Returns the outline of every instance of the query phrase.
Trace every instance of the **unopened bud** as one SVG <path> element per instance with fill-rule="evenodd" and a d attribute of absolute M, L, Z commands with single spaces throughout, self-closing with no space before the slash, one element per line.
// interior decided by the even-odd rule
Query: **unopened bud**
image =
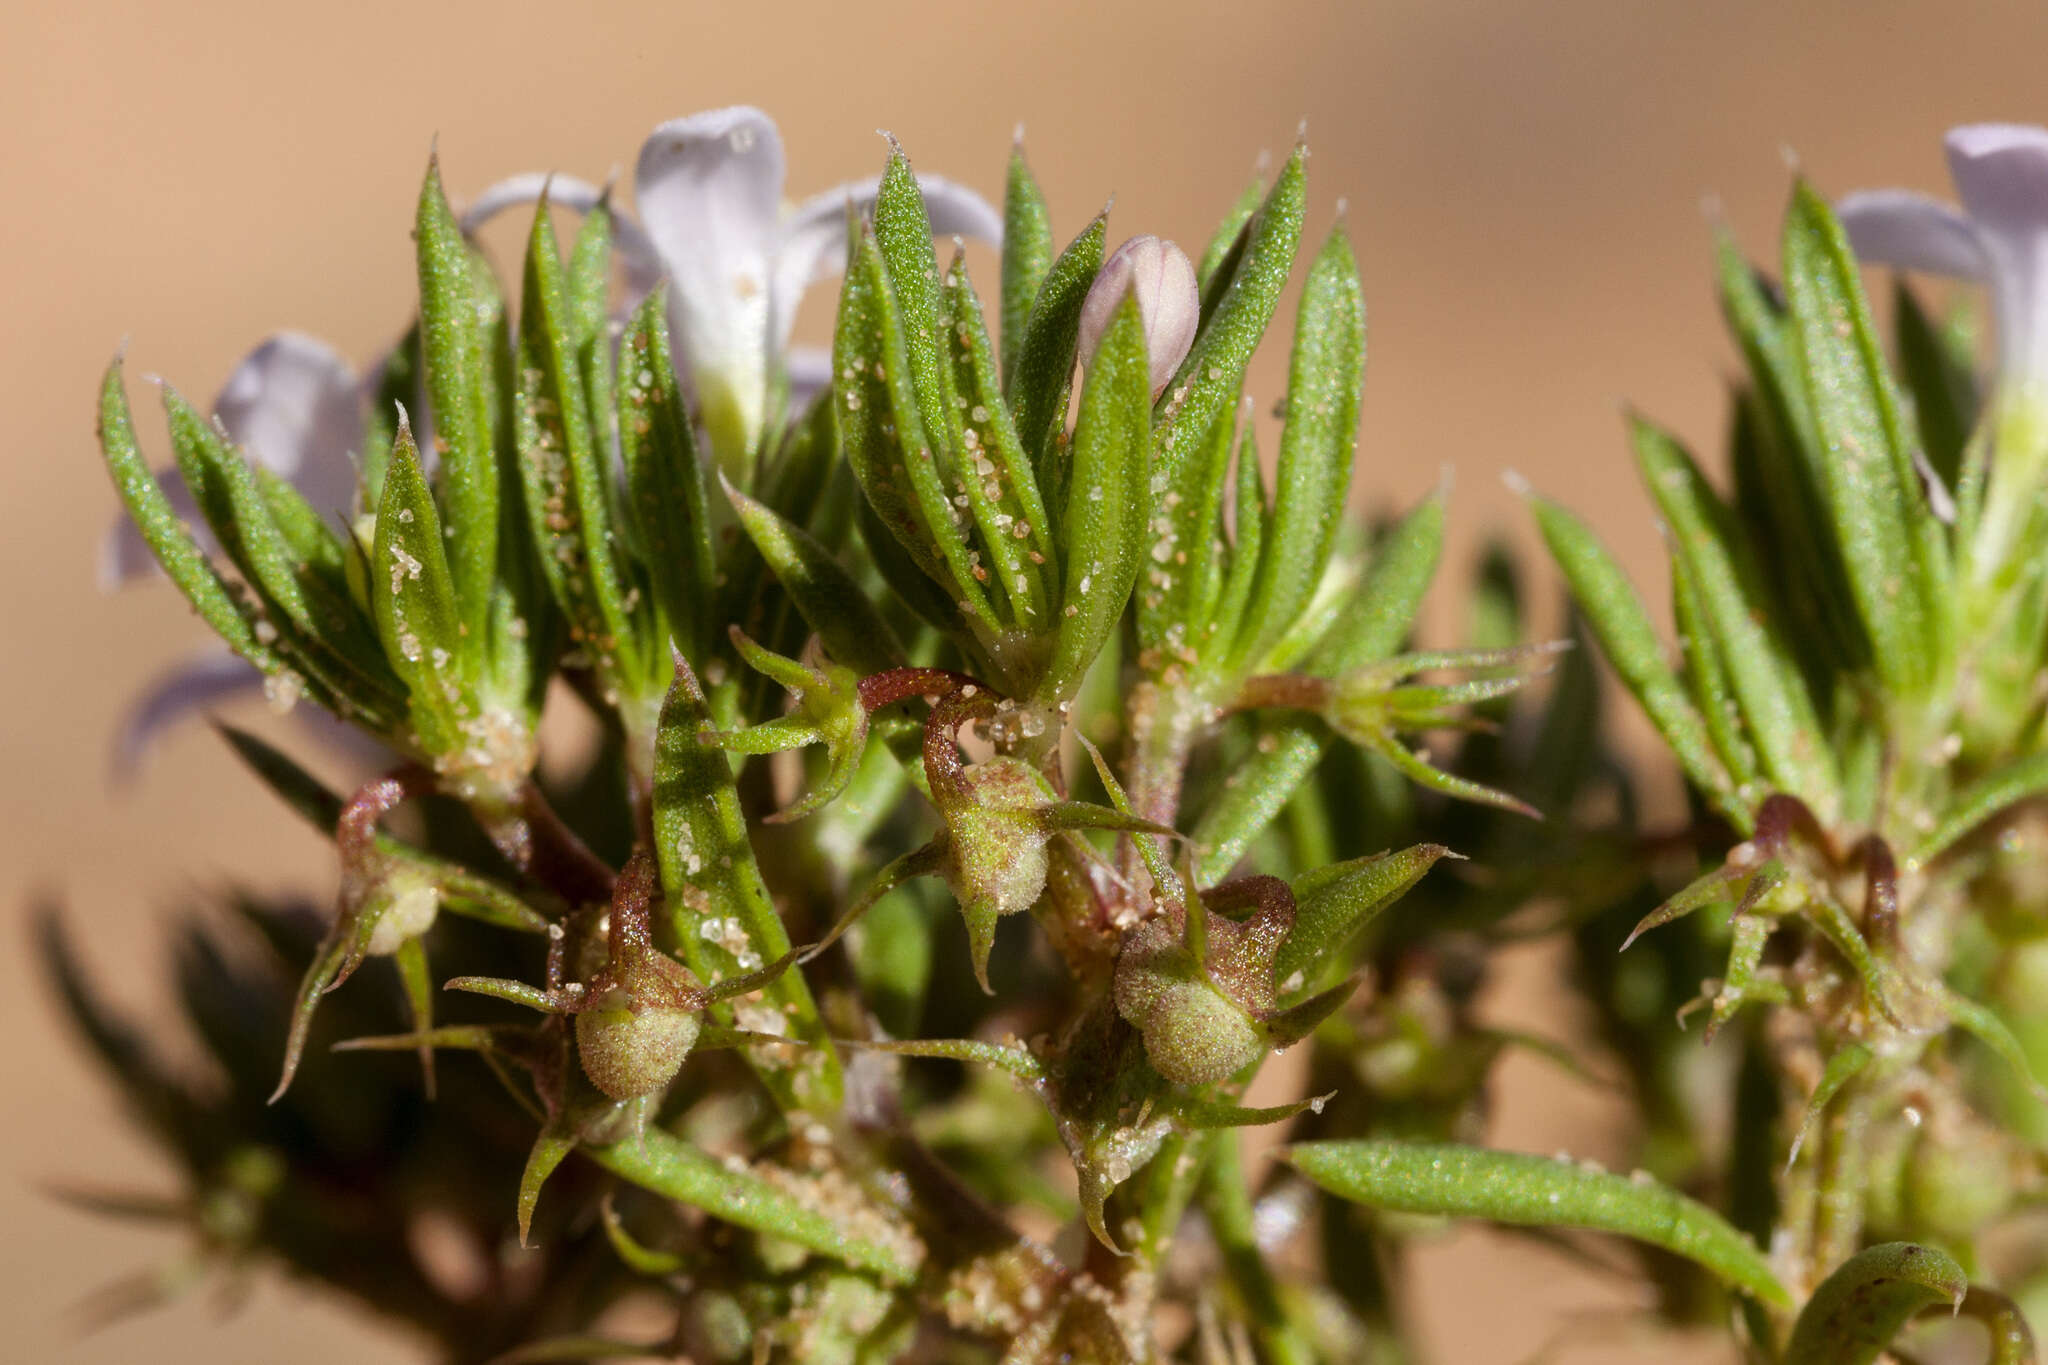
<path fill-rule="evenodd" d="M 1152 395 L 1158 397 L 1191 349 L 1200 316 L 1200 296 L 1192 263 L 1175 243 L 1148 234 L 1127 239 L 1103 264 L 1084 301 L 1080 317 L 1079 352 L 1083 366 L 1090 365 L 1115 312 L 1127 292 L 1136 297 L 1145 338 Z"/>
<path fill-rule="evenodd" d="M 976 975 L 986 986 L 986 965 L 998 918 L 1029 909 L 1043 891 L 1049 870 L 1047 846 L 1052 834 L 1041 815 L 1058 801 L 1047 779 L 1027 761 L 1000 755 L 965 770 L 967 790 L 962 798 L 946 803 L 942 809 L 948 830 L 950 855 L 943 873 L 959 901 L 967 923 Z"/>
<path fill-rule="evenodd" d="M 1256 1023 L 1242 1006 L 1224 996 L 1172 929 L 1162 920 L 1152 920 L 1132 932 L 1117 963 L 1113 993 L 1119 1013 L 1140 1031 L 1148 1060 L 1167 1081 L 1185 1085 L 1206 1085 L 1231 1076 L 1264 1054 L 1267 1045 Z"/>
<path fill-rule="evenodd" d="M 579 1058 L 586 1075 L 598 1089 L 615 1099 L 627 1099 L 657 1091 L 673 1080 L 697 1042 L 702 1022 L 698 1010 L 655 998 L 636 1001 L 628 988 L 615 987 L 592 1007 L 575 1014 L 575 1031 Z"/>

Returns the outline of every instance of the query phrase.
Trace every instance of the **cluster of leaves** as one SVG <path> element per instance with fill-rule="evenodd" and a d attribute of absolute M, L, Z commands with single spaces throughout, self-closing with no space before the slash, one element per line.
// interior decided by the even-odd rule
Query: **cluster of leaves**
<path fill-rule="evenodd" d="M 1607 755 L 1593 650 L 1527 644 L 1521 587 L 1503 555 L 1483 565 L 1463 648 L 1415 651 L 1411 629 L 1442 548 L 1443 495 L 1370 529 L 1346 519 L 1365 346 L 1363 290 L 1341 217 L 1303 271 L 1275 460 L 1262 462 L 1245 374 L 1293 275 L 1306 213 L 1305 150 L 1241 195 L 1175 296 L 1173 270 L 1119 266 L 1100 215 L 1062 249 L 1021 150 L 1009 162 L 995 337 L 960 254 L 942 265 L 920 181 L 893 145 L 869 214 L 851 206 L 829 388 L 800 406 L 779 372 L 757 440 L 714 461 L 671 347 L 669 290 L 615 306 L 615 213 L 595 198 L 565 259 L 545 195 L 532 222 L 515 310 L 429 172 L 417 209 L 420 315 L 382 371 L 348 522 L 333 526 L 166 387 L 173 452 L 219 555 L 184 527 L 139 451 L 118 361 L 101 394 L 101 443 L 123 500 L 174 585 L 282 699 L 316 702 L 390 750 L 389 772 L 342 794 L 254 735 L 223 732 L 260 780 L 335 841 L 341 888 L 323 936 L 278 908 L 243 906 L 272 955 L 259 968 L 194 929 L 180 973 L 220 1083 L 182 1081 L 94 999 L 51 920 L 50 969 L 82 1028 L 192 1185 L 180 1200 L 89 1199 L 191 1225 L 196 1269 L 277 1259 L 424 1329 L 451 1361 L 678 1354 L 698 1359 L 1302 1362 L 1408 1359 L 1400 1305 L 1404 1249 L 1439 1219 L 1484 1218 L 1572 1248 L 1585 1231 L 1630 1239 L 1670 1321 L 1728 1319 L 1758 1361 L 1871 1360 L 1925 1306 L 1953 1302 L 1992 1327 L 1999 1361 L 2031 1351 L 2013 1302 L 1983 1280 L 1980 1241 L 2031 1180 L 2026 1026 L 1999 992 L 2026 920 L 1994 827 L 2043 781 L 2032 676 L 1985 665 L 2048 631 L 2038 575 L 1963 574 L 1975 513 L 1967 358 L 1901 294 L 1902 387 L 1885 367 L 1840 229 L 1809 189 L 1794 197 L 1783 294 L 1724 249 L 1723 290 L 1752 373 L 1737 402 L 1734 498 L 1723 501 L 1673 439 L 1638 423 L 1636 450 L 1670 535 L 1682 665 L 1674 668 L 1622 573 L 1567 511 L 1534 503 L 1576 601 L 1573 635 L 1595 641 L 1670 744 L 1697 795 L 1696 826 L 1672 838 L 1640 830 L 1633 779 Z M 1485 1028 L 1474 1003 L 1497 945 L 1565 931 L 1647 1128 L 1646 1170 L 1629 1177 L 1479 1146 L 1492 1064 L 1512 1046 L 1588 1074 L 1558 1042 Z M 1728 963 L 1700 1000 L 1741 1067 L 1690 1086 L 1675 1014 L 1720 952 Z M 602 742 L 569 786 L 537 777 L 542 704 L 583 708 Z M 1309 1099 L 1257 1108 L 1244 1093 L 1270 1057 L 1303 1043 Z M 1294 1120 L 1283 1164 L 1247 1171 L 1236 1129 Z M 422 1227 L 456 1228 L 472 1281 L 421 1263 Z M 672 1319 L 658 1342 L 616 1329 L 613 1307 L 653 1296 Z M 418 1056 L 418 1084 L 391 1058 L 318 1056 L 312 1040 Z M 390 1001 L 348 981 L 373 956 L 398 968 Z M 1717 1108 L 1738 1116 L 1727 1152 L 1702 1139 Z M 1636 919 L 1667 929 L 1615 960 Z M 1512 694 L 1556 665 L 1540 709 Z M 1926 490 L 1961 481 L 1952 520 Z M 1173 1302 L 1195 1326 L 1160 1336 Z"/>

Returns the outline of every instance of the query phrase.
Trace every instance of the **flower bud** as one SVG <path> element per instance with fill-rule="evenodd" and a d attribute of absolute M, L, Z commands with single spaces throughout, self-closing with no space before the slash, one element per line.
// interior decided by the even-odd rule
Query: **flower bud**
<path fill-rule="evenodd" d="M 977 975 L 986 987 L 986 964 L 998 918 L 1029 909 L 1043 891 L 1049 868 L 1047 845 L 1053 833 L 1042 814 L 1059 800 L 1047 779 L 1031 764 L 1015 757 L 999 756 L 963 770 L 966 793 L 941 805 L 949 839 L 945 877 L 963 908 Z"/>
<path fill-rule="evenodd" d="M 375 915 L 375 923 L 365 948 L 370 956 L 387 956 L 396 953 L 404 943 L 425 933 L 436 919 L 440 903 L 440 891 L 432 879 L 413 869 L 398 865 L 367 894 L 361 913 Z"/>
<path fill-rule="evenodd" d="M 615 1099 L 628 1099 L 657 1091 L 673 1080 L 697 1042 L 702 1022 L 698 1010 L 657 999 L 637 1001 L 626 987 L 615 987 L 589 1008 L 575 1014 L 575 1030 L 579 1059 L 586 1075 L 598 1089 Z"/>
<path fill-rule="evenodd" d="M 1078 350 L 1084 366 L 1090 364 L 1115 312 L 1127 292 L 1135 294 L 1144 331 L 1152 394 L 1156 399 L 1190 351 L 1200 317 L 1200 297 L 1193 266 L 1176 244 L 1147 234 L 1126 240 L 1104 263 L 1082 304 Z"/>
<path fill-rule="evenodd" d="M 1267 1045 L 1258 1026 L 1243 1008 L 1223 995 L 1168 926 L 1159 919 L 1142 925 L 1132 933 L 1118 961 L 1113 988 L 1119 1014 L 1140 1031 L 1150 1064 L 1168 1081 L 1186 1085 L 1202 1085 L 1224 1080 L 1262 1056 Z"/>

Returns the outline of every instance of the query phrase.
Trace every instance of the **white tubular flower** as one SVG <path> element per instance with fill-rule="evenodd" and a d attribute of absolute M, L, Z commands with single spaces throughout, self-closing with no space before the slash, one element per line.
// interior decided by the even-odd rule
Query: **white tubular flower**
<path fill-rule="evenodd" d="M 1971 280 L 1987 287 L 1998 334 L 1998 428 L 1993 479 L 1978 540 L 1977 564 L 1986 571 L 2004 559 L 2020 530 L 2048 452 L 2048 129 L 2025 125 L 1979 124 L 1951 129 L 1945 143 L 1951 177 L 1961 201 L 1961 211 L 1932 198 L 1903 190 L 1861 191 L 1844 197 L 1836 210 L 1860 259 L 1871 263 Z"/>
<path fill-rule="evenodd" d="M 1200 316 L 1200 297 L 1192 264 L 1177 244 L 1148 234 L 1126 239 L 1104 263 L 1084 301 L 1080 316 L 1079 353 L 1083 366 L 1089 364 L 1126 292 L 1136 293 L 1145 338 L 1152 395 L 1157 398 L 1185 358 L 1193 342 Z"/>
<path fill-rule="evenodd" d="M 836 187 L 791 206 L 784 202 L 784 148 L 775 122 L 759 109 L 740 106 L 691 115 L 657 126 L 640 150 L 635 179 L 637 222 L 621 213 L 616 239 L 629 291 L 636 299 L 667 278 L 679 376 L 695 396 L 698 414 L 723 468 L 736 474 L 745 469 L 763 438 L 775 383 L 786 380 L 799 403 L 829 379 L 829 355 L 788 344 L 798 303 L 807 285 L 844 270 L 846 204 L 872 205 L 879 182 L 877 177 Z M 919 175 L 935 234 L 1000 242 L 1002 216 L 977 193 L 938 176 Z M 526 174 L 490 188 L 463 217 L 466 231 L 510 205 L 536 200 L 548 178 Z M 602 193 L 589 183 L 558 176 L 551 181 L 550 200 L 565 207 L 586 211 Z"/>

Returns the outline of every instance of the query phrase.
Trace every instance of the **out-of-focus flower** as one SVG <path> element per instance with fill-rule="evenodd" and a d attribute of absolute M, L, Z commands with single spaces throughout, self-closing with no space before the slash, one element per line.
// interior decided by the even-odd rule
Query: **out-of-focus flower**
<path fill-rule="evenodd" d="M 1962 203 L 1961 211 L 1926 195 L 1896 189 L 1855 192 L 1841 199 L 1837 212 L 1860 258 L 1868 262 L 1974 280 L 1988 286 L 1998 325 L 2001 378 L 2011 387 L 2048 394 L 2048 128 L 1984 123 L 1956 128 L 1945 139 L 1950 171 Z"/>
<path fill-rule="evenodd" d="M 1144 330 L 1153 397 L 1161 393 L 1190 350 L 1200 316 L 1200 296 L 1193 267 L 1185 253 L 1174 243 L 1148 234 L 1127 239 L 1105 262 L 1084 301 L 1081 315 L 1079 345 L 1082 364 L 1089 364 L 1125 293 L 1135 293 Z"/>
<path fill-rule="evenodd" d="M 1854 192 L 1841 200 L 1837 212 L 1859 257 L 1864 261 L 1981 282 L 1990 296 L 1998 334 L 1999 421 L 1993 483 L 1979 541 L 1979 563 L 1987 566 L 2002 561 L 2012 538 L 2018 534 L 2048 447 L 2048 129 L 2027 125 L 1981 124 L 1952 128 L 1945 141 L 1950 173 L 1961 201 L 1961 210 L 1926 196 L 1898 189 Z"/>
<path fill-rule="evenodd" d="M 637 161 L 635 192 L 638 222 L 620 213 L 616 240 L 630 294 L 642 295 L 666 277 L 679 366 L 722 467 L 742 470 L 760 442 L 779 373 L 799 400 L 829 380 L 829 354 L 788 345 L 797 305 L 808 284 L 844 270 L 846 204 L 872 204 L 879 179 L 850 182 L 788 206 L 784 201 L 785 155 L 778 129 L 767 113 L 741 106 L 699 113 L 662 124 L 648 136 Z M 919 176 L 935 234 L 1000 242 L 1002 216 L 975 192 L 939 176 Z M 510 205 L 534 201 L 546 187 L 551 202 L 582 211 L 598 203 L 604 192 L 587 182 L 527 173 L 486 190 L 463 218 L 468 230 Z"/>

